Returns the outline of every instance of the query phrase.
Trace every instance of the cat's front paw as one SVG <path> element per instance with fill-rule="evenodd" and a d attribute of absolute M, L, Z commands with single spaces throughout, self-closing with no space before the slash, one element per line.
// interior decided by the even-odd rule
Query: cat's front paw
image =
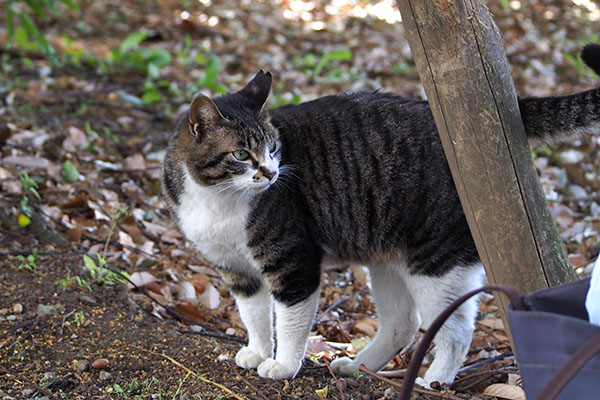
<path fill-rule="evenodd" d="M 289 379 L 294 377 L 300 369 L 300 365 L 288 365 L 282 364 L 272 358 L 268 358 L 259 365 L 257 370 L 260 377 L 264 378 L 275 379 Z"/>
<path fill-rule="evenodd" d="M 356 361 L 351 359 L 347 357 L 341 357 L 331 362 L 330 366 L 336 374 L 344 376 L 353 376 L 360 366 Z"/>
<path fill-rule="evenodd" d="M 418 376 L 415 380 L 415 384 L 416 384 L 424 388 L 425 389 L 431 389 L 431 387 L 429 383 L 423 378 L 419 377 Z"/>
<path fill-rule="evenodd" d="M 245 346 L 238 351 L 235 357 L 235 361 L 238 366 L 245 369 L 255 369 L 266 359 L 249 348 Z"/>

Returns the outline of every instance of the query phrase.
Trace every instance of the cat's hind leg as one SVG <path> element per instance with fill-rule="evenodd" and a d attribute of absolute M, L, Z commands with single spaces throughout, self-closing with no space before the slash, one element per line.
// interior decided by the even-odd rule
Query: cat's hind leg
<path fill-rule="evenodd" d="M 420 324 L 420 319 L 414 302 L 404 280 L 396 266 L 376 266 L 370 269 L 372 292 L 375 301 L 379 324 L 379 328 L 373 341 L 363 350 L 357 356 L 354 360 L 345 357 L 334 360 L 331 365 L 334 371 L 342 375 L 351 375 L 363 364 L 370 369 L 376 371 L 384 367 L 403 347 L 407 345 L 417 331 Z"/>
<path fill-rule="evenodd" d="M 442 384 L 447 384 L 452 382 L 465 359 L 471 342 L 478 308 L 478 296 L 474 296 L 455 311 L 438 332 L 434 339 L 434 359 L 423 378 L 416 382 L 427 387 L 433 382 L 437 381 Z M 479 287 L 483 284 L 485 275 L 481 263 L 466 267 L 456 267 L 441 277 L 410 275 L 409 287 L 425 326 L 429 326 L 438 315 L 457 298 L 466 293 Z"/>
<path fill-rule="evenodd" d="M 272 297 L 270 292 L 259 277 L 255 275 L 220 269 L 219 271 L 224 281 L 228 284 L 236 302 L 242 321 L 247 329 L 248 339 L 248 345 L 241 348 L 235 356 L 235 361 L 238 366 L 247 369 L 256 369 L 264 360 L 273 357 L 273 324 Z"/>

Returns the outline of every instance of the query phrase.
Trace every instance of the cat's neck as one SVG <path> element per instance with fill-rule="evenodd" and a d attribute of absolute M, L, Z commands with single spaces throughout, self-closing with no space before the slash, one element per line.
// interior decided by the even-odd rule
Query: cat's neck
<path fill-rule="evenodd" d="M 184 185 L 183 196 L 192 204 L 196 204 L 209 212 L 220 213 L 234 213 L 238 210 L 247 213 L 250 204 L 256 195 L 252 192 L 236 190 L 229 182 L 208 186 L 202 185 L 196 182 L 186 166 L 184 166 Z"/>

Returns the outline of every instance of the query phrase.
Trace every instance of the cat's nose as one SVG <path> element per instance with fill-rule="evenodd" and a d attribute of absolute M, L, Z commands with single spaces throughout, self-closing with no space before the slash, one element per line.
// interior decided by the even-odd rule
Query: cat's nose
<path fill-rule="evenodd" d="M 265 170 L 267 171 L 263 171 L 263 175 L 269 180 L 273 180 L 277 173 L 276 171 L 274 172 L 275 171 Z"/>

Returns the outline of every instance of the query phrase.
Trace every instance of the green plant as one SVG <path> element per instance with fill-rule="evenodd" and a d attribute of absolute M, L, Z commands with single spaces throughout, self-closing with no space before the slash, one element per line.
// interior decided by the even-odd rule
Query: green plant
<path fill-rule="evenodd" d="M 23 189 L 24 194 L 21 200 L 20 205 L 20 212 L 18 216 L 18 225 L 23 228 L 27 226 L 31 223 L 31 219 L 33 212 L 29 204 L 30 200 L 28 195 L 31 194 L 40 201 L 41 197 L 38 191 L 38 183 L 25 172 L 22 172 L 19 176 Z"/>
<path fill-rule="evenodd" d="M 20 262 L 19 265 L 12 264 L 11 267 L 18 270 L 22 270 L 33 271 L 39 267 L 35 262 L 39 257 L 36 250 L 31 254 L 26 256 L 22 255 L 18 255 L 17 258 Z"/>
<path fill-rule="evenodd" d="M 138 31 L 130 34 L 122 41 L 119 47 L 111 50 L 110 57 L 105 63 L 107 72 L 110 72 L 117 67 L 125 67 L 142 74 L 146 76 L 144 87 L 144 93 L 141 99 L 126 94 L 121 96 L 124 100 L 135 104 L 149 104 L 162 100 L 162 95 L 160 91 L 161 85 L 155 81 L 160 75 L 160 70 L 170 64 L 172 60 L 170 53 L 164 49 L 151 49 L 141 46 L 142 42 L 147 38 L 148 34 L 142 31 Z"/>
<path fill-rule="evenodd" d="M 22 343 L 18 340 L 17 339 L 14 343 L 13 347 L 13 352 L 12 356 L 14 360 L 15 358 L 19 361 L 24 361 L 25 357 L 25 348 Z"/>
<path fill-rule="evenodd" d="M 74 317 L 73 321 L 67 321 L 66 320 L 65 325 L 69 326 L 73 323 L 75 323 L 78 329 L 80 327 L 84 324 L 85 320 L 85 316 L 83 311 L 79 311 L 75 313 L 74 312 Z"/>
<path fill-rule="evenodd" d="M 6 19 L 7 46 L 11 47 L 15 42 L 21 48 L 26 50 L 41 51 L 51 59 L 56 59 L 56 52 L 48 42 L 40 30 L 32 17 L 32 15 L 43 20 L 47 19 L 48 10 L 57 16 L 61 16 L 63 12 L 59 4 L 77 12 L 79 8 L 73 0 L 8 0 L 5 10 L 6 14 L 5 21 Z"/>
<path fill-rule="evenodd" d="M 566 53 L 568 54 L 564 54 L 565 59 L 574 66 L 576 70 L 579 75 L 594 78 L 598 78 L 598 76 L 588 67 L 584 63 L 579 54 L 575 55 L 570 54 Z M 582 38 L 578 40 L 578 42 L 582 48 L 586 43 L 597 43 L 600 39 L 599 35 L 594 33 L 588 36 Z"/>
<path fill-rule="evenodd" d="M 124 278 L 120 275 L 114 272 L 104 268 L 106 265 L 106 261 L 99 253 L 97 256 L 98 263 L 94 259 L 87 255 L 83 255 L 84 264 L 86 268 L 90 273 L 93 279 L 103 283 L 120 283 L 124 281 Z M 83 279 L 78 276 L 76 276 L 75 279 Z M 128 275 L 123 272 L 120 272 L 126 276 Z"/>
<path fill-rule="evenodd" d="M 326 66 L 330 66 L 331 63 L 338 61 L 348 61 L 352 60 L 353 56 L 352 52 L 347 49 L 340 49 L 327 52 L 320 58 L 315 67 L 313 71 L 313 76 L 317 77 L 321 75 Z"/>
<path fill-rule="evenodd" d="M 173 396 L 172 400 L 175 400 L 178 394 L 180 393 L 182 386 L 187 379 L 191 374 L 189 371 L 183 379 L 178 379 L 179 384 L 177 390 Z"/>

